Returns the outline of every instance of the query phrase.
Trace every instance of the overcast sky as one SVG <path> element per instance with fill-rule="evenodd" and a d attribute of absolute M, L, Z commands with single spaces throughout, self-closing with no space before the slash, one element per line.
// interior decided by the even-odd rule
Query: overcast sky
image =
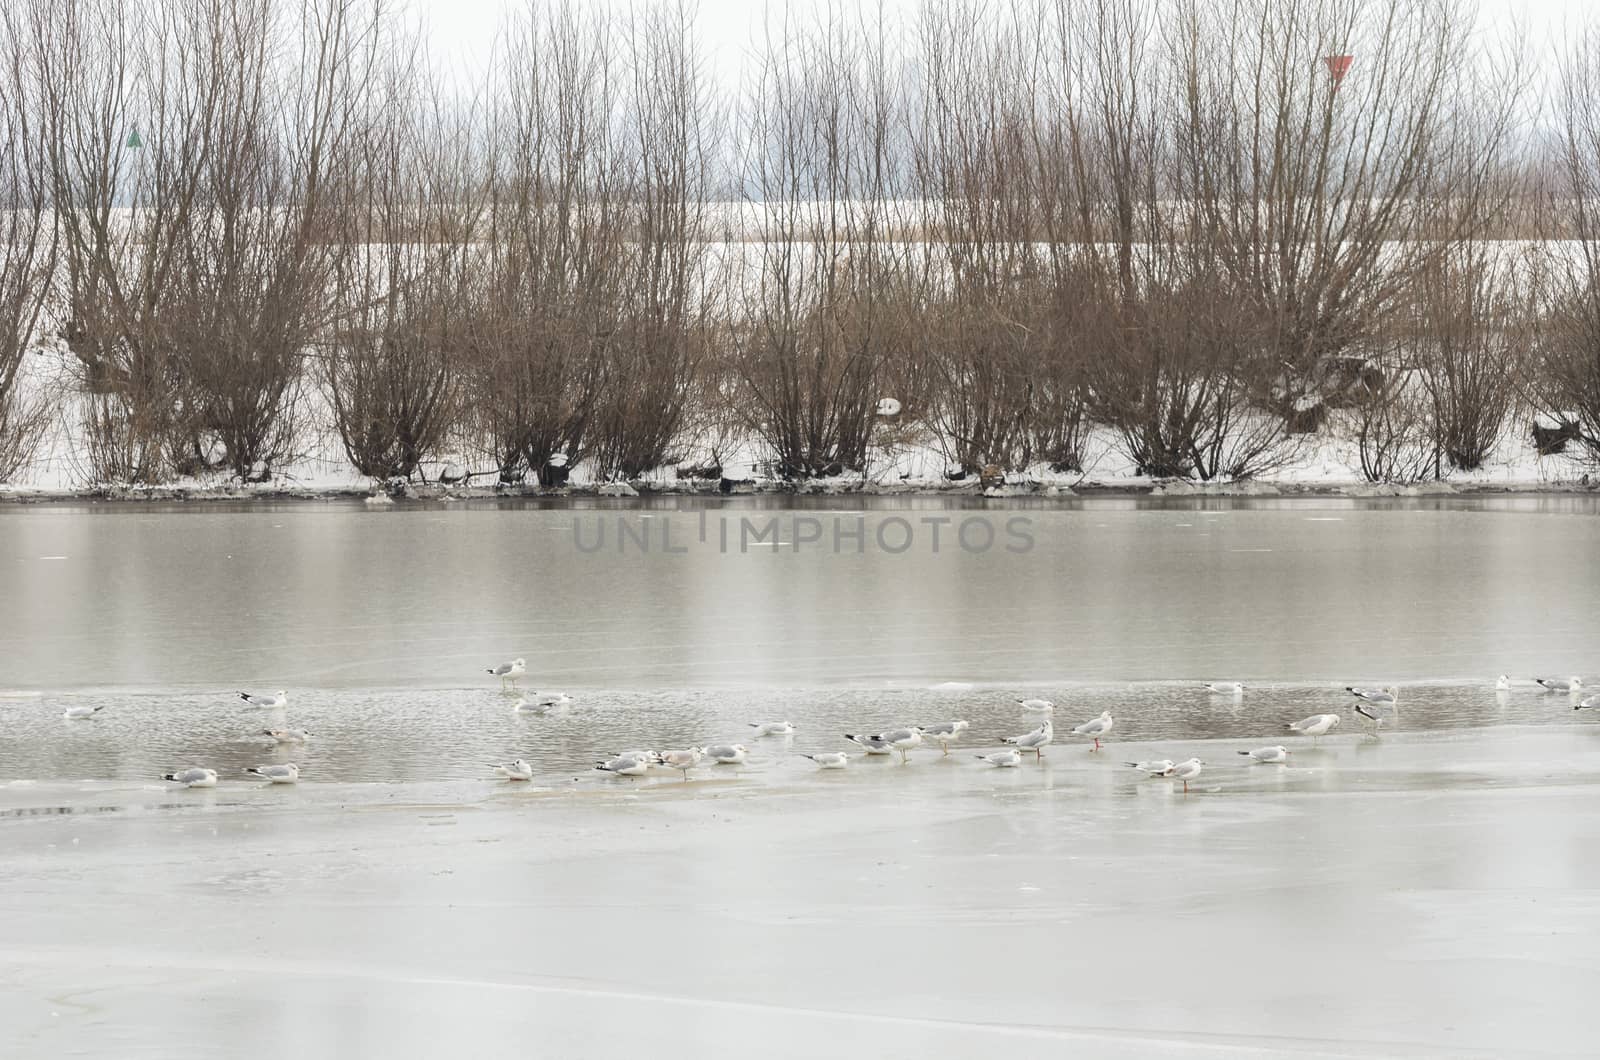
<path fill-rule="evenodd" d="M 430 26 L 431 51 L 443 64 L 467 75 L 486 60 L 508 11 L 523 7 L 523 0 L 405 0 Z M 766 5 L 760 0 L 699 0 L 701 37 L 717 69 L 726 77 L 735 76 L 752 40 L 759 35 Z M 1498 20 L 1516 16 L 1523 20 L 1535 41 L 1547 45 L 1562 39 L 1563 29 L 1590 20 L 1600 21 L 1600 0 L 1479 0 L 1482 11 Z M 778 6 L 798 12 L 830 6 L 849 8 L 851 0 L 778 0 Z M 917 0 L 883 0 L 889 10 L 914 7 Z M 876 0 L 866 0 L 858 6 L 877 6 Z"/>

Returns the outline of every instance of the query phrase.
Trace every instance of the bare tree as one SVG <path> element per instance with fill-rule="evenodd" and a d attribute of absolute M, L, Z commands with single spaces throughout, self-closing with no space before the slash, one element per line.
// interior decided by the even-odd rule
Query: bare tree
<path fill-rule="evenodd" d="M 547 483 L 563 476 L 550 472 L 553 455 L 577 462 L 607 379 L 607 356 L 617 331 L 624 284 L 625 211 L 620 206 L 615 120 L 616 90 L 610 16 L 566 4 L 547 8 L 530 7 L 513 27 L 502 61 L 490 119 L 490 181 L 483 284 L 467 333 L 477 433 L 504 481 L 520 481 L 531 470 Z"/>
<path fill-rule="evenodd" d="M 349 249 L 336 260 L 334 272 L 335 320 L 325 348 L 324 379 L 335 427 L 347 456 L 360 473 L 381 479 L 411 478 L 426 460 L 437 457 L 461 426 L 465 405 L 466 335 L 479 291 L 482 256 L 475 246 L 486 197 L 474 113 L 448 101 L 431 81 L 415 49 L 391 56 L 389 70 L 365 92 L 345 175 L 350 191 L 338 236 Z"/>
<path fill-rule="evenodd" d="M 1550 283 L 1548 322 L 1537 349 L 1527 393 L 1534 408 L 1555 421 L 1558 434 L 1580 440 L 1591 460 L 1600 460 L 1600 93 L 1595 80 L 1600 74 L 1600 31 L 1590 28 L 1575 40 L 1563 58 L 1559 91 L 1556 100 L 1559 170 L 1553 185 L 1553 211 L 1565 218 L 1564 228 L 1571 240 L 1547 247 L 1542 271 Z"/>
<path fill-rule="evenodd" d="M 0 12 L 0 123 L 7 131 L 7 142 L 0 156 L 0 481 L 7 481 L 29 462 L 51 413 L 45 394 L 30 387 L 23 368 L 51 281 L 55 253 L 47 171 L 41 147 L 34 82 L 30 76 L 27 30 L 20 11 Z"/>
<path fill-rule="evenodd" d="M 627 226 L 621 267 L 624 271 L 616 333 L 608 345 L 608 369 L 590 429 L 589 452 L 598 475 L 633 477 L 666 463 L 679 440 L 684 414 L 714 332 L 711 316 L 722 307 L 715 288 L 707 283 L 705 243 L 713 130 L 709 84 L 692 35 L 694 14 L 683 0 L 631 13 L 619 29 L 628 42 L 625 128 L 618 149 L 623 156 L 619 195 Z"/>
<path fill-rule="evenodd" d="M 1500 246 L 1468 243 L 1456 255 L 1436 262 L 1422 272 L 1409 299 L 1415 325 L 1412 335 L 1418 383 L 1427 394 L 1437 450 L 1454 469 L 1469 471 L 1480 468 L 1500 442 L 1512 418 L 1532 344 L 1536 289 L 1524 260 L 1509 257 Z"/>
<path fill-rule="evenodd" d="M 884 314 L 903 301 L 904 273 L 888 240 L 893 215 L 895 111 L 893 69 L 882 22 L 857 34 L 842 20 L 775 30 L 749 88 L 742 117 L 745 182 L 758 218 L 752 279 L 739 294 L 734 314 L 731 365 L 738 385 L 733 405 L 749 429 L 771 449 L 783 477 L 825 475 L 864 468 L 878 393 L 878 371 L 889 335 Z"/>
<path fill-rule="evenodd" d="M 344 214 L 347 190 L 333 177 L 352 150 L 354 112 L 370 93 L 367 81 L 385 39 L 382 0 L 301 0 L 290 25 L 280 23 L 276 0 L 167 0 L 182 20 L 204 95 L 215 100 L 201 135 L 205 138 L 198 187 L 179 236 L 172 301 L 161 317 L 160 336 L 181 372 L 185 436 L 194 438 L 194 466 L 205 467 L 209 448 L 240 478 L 263 473 L 295 454 L 305 351 L 328 316 L 328 296 L 334 267 L 348 246 L 327 236 Z M 274 61 L 285 50 L 297 60 L 287 67 Z"/>

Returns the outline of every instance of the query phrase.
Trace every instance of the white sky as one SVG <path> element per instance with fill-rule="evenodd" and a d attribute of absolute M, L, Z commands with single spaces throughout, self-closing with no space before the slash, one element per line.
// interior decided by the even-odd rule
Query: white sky
<path fill-rule="evenodd" d="M 402 0 L 423 18 L 430 31 L 430 49 L 441 64 L 469 77 L 486 59 L 508 11 L 521 7 L 524 0 Z M 701 38 L 710 58 L 720 72 L 731 79 L 736 75 L 752 41 L 759 34 L 767 4 L 760 0 L 699 0 Z M 1600 22 L 1600 0 L 1478 0 L 1484 13 L 1494 19 L 1520 18 L 1536 45 L 1550 45 L 1563 39 L 1566 30 L 1589 21 Z M 798 13 L 830 7 L 843 10 L 878 6 L 878 0 L 773 0 L 773 11 L 785 9 Z M 916 0 L 881 0 L 890 11 L 916 6 Z"/>

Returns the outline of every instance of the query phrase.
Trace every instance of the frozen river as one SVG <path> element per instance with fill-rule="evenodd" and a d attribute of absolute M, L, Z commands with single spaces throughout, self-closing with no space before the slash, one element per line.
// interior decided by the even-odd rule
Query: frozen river
<path fill-rule="evenodd" d="M 0 507 L 0 1056 L 168 1056 L 173 1042 L 224 1056 L 431 1056 L 525 1048 L 538 1056 L 786 1057 L 1148 1056 L 1586 1056 L 1600 977 L 1600 719 L 1526 680 L 1536 674 L 1600 676 L 1600 522 L 1592 500 L 1519 498 L 1439 502 L 1112 502 L 991 510 L 881 503 L 859 516 L 867 544 L 832 551 L 835 510 L 674 503 L 624 515 L 685 552 L 615 552 L 616 510 L 488 506 L 414 511 L 307 504 L 268 510 Z M 1110 708 L 1119 721 L 1104 754 L 1062 737 L 1040 763 L 993 771 L 970 755 L 1028 727 L 1013 699 L 1047 694 L 1068 723 Z M 844 748 L 842 732 L 957 717 L 973 722 L 963 745 L 820 772 L 794 752 Z M 738 739 L 753 748 L 747 765 L 626 780 L 590 768 L 604 750 Z M 994 547 L 880 549 L 883 523 L 989 519 Z M 477 671 L 512 654 L 529 658 L 528 687 L 570 691 L 570 709 L 535 716 Z M 1326 709 L 1346 722 L 1319 746 L 1294 738 L 1288 767 L 1252 765 L 1235 751 L 1281 740 L 1284 722 Z M 1401 712 L 1380 740 L 1361 736 L 1342 684 L 1401 683 Z M 1124 767 L 1125 759 L 1196 755 L 1209 764 L 1192 794 Z M 167 791 L 158 774 L 194 762 L 224 773 L 216 790 Z M 295 788 L 246 782 L 245 766 L 294 759 L 304 771 Z M 486 765 L 521 755 L 536 766 L 532 785 L 497 783 Z M 286 712 L 248 710 L 233 688 L 288 689 Z M 778 518 L 776 545 L 737 546 L 743 517 Z M 258 729 L 287 722 L 317 734 L 306 748 L 279 750 Z M 799 727 L 792 739 L 749 739 L 747 723 L 785 717 Z M 1246 681 L 1240 701 L 1198 690 L 1210 678 Z M 1031 547 L 1006 552 L 1007 519 L 1022 515 Z M 599 523 L 610 519 L 610 549 L 585 553 Z M 79 705 L 105 707 L 91 722 L 60 717 Z"/>

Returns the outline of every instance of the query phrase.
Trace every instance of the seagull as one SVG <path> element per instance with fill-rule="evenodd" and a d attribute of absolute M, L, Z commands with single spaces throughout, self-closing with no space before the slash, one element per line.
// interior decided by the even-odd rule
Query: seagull
<path fill-rule="evenodd" d="M 1574 710 L 1590 708 L 1600 708 L 1600 693 L 1586 698 L 1582 700 L 1575 705 Z"/>
<path fill-rule="evenodd" d="M 976 757 L 992 766 L 1000 768 L 1011 768 L 1020 766 L 1024 756 L 1015 749 L 1008 749 L 985 754 L 977 754 Z"/>
<path fill-rule="evenodd" d="M 1369 703 L 1388 705 L 1393 705 L 1397 702 L 1399 690 L 1397 686 L 1371 687 L 1357 687 L 1347 686 L 1346 690 L 1359 699 Z"/>
<path fill-rule="evenodd" d="M 1100 750 L 1100 738 L 1110 732 L 1114 725 L 1114 721 L 1109 711 L 1103 711 L 1099 716 L 1076 727 L 1071 731 L 1076 735 L 1089 737 L 1094 740 L 1094 751 Z"/>
<path fill-rule="evenodd" d="M 1496 681 L 1496 691 L 1501 692 L 1509 691 L 1511 684 L 1511 680 L 1508 674 L 1500 674 Z"/>
<path fill-rule="evenodd" d="M 1288 724 L 1286 728 L 1291 732 L 1303 736 L 1311 736 L 1314 740 L 1337 726 L 1341 723 L 1341 716 L 1335 713 L 1314 715 L 1297 722 Z"/>
<path fill-rule="evenodd" d="M 213 769 L 201 767 L 192 767 L 172 773 L 164 774 L 162 779 L 181 784 L 187 788 L 208 787 L 215 787 L 218 780 L 218 773 Z"/>
<path fill-rule="evenodd" d="M 287 703 L 287 694 L 285 690 L 280 690 L 273 695 L 257 695 L 241 691 L 237 693 L 240 699 L 252 707 L 268 709 L 280 709 L 285 707 Z"/>
<path fill-rule="evenodd" d="M 756 729 L 754 736 L 760 738 L 770 736 L 791 736 L 796 729 L 791 722 L 787 721 L 780 722 L 756 723 L 750 723 L 750 727 Z"/>
<path fill-rule="evenodd" d="M 1247 751 L 1239 751 L 1238 754 L 1252 758 L 1255 762 L 1264 763 L 1283 763 L 1291 753 L 1288 749 L 1281 745 L 1275 745 Z"/>
<path fill-rule="evenodd" d="M 922 734 L 940 744 L 944 755 L 949 756 L 948 745 L 958 739 L 963 732 L 970 726 L 967 720 L 955 720 L 940 723 L 922 728 Z"/>
<path fill-rule="evenodd" d="M 887 742 L 876 736 L 844 734 L 844 738 L 864 748 L 868 755 L 890 755 L 893 750 Z"/>
<path fill-rule="evenodd" d="M 498 773 L 510 781 L 530 781 L 533 776 L 533 770 L 530 764 L 524 760 L 518 759 L 508 764 L 492 766 Z"/>
<path fill-rule="evenodd" d="M 1043 748 L 1053 742 L 1053 722 L 1047 718 L 1040 727 L 1022 736 L 1004 738 L 1002 742 L 1013 745 L 1020 751 L 1033 750 L 1036 755 L 1036 760 L 1042 757 Z"/>
<path fill-rule="evenodd" d="M 278 744 L 303 744 L 313 735 L 304 729 L 268 729 L 261 731 L 261 735 L 272 737 Z"/>
<path fill-rule="evenodd" d="M 908 751 L 922 743 L 922 730 L 914 726 L 891 730 L 864 738 L 871 741 L 879 743 L 900 753 L 903 763 L 908 762 Z M 862 740 L 847 734 L 846 738 L 858 743 Z"/>
<path fill-rule="evenodd" d="M 648 771 L 651 762 L 649 757 L 636 757 L 630 754 L 625 754 L 614 757 L 606 762 L 598 763 L 594 768 L 620 775 L 632 776 L 643 775 Z"/>
<path fill-rule="evenodd" d="M 1395 709 L 1393 703 L 1384 703 L 1380 702 L 1372 703 L 1360 702 L 1355 705 L 1356 713 L 1374 723 L 1370 734 L 1376 737 L 1386 714 L 1392 717 Z"/>
<path fill-rule="evenodd" d="M 534 698 L 535 705 L 540 708 L 563 708 L 569 706 L 573 701 L 569 695 L 561 692 L 534 692 Z"/>
<path fill-rule="evenodd" d="M 1547 691 L 1552 692 L 1577 694 L 1582 688 L 1582 681 L 1580 677 L 1574 676 L 1566 680 L 1537 678 L 1534 680 Z"/>
<path fill-rule="evenodd" d="M 743 745 L 735 744 L 733 745 L 719 745 L 700 748 L 701 754 L 718 764 L 741 764 L 746 761 L 747 750 Z"/>
<path fill-rule="evenodd" d="M 65 720 L 81 720 L 91 718 L 101 710 L 105 709 L 105 705 L 98 706 L 75 706 L 67 708 L 62 715 Z"/>
<path fill-rule="evenodd" d="M 1174 762 L 1169 759 L 1166 760 L 1151 760 L 1125 763 L 1130 767 L 1153 776 L 1167 776 L 1174 767 Z"/>
<path fill-rule="evenodd" d="M 682 774 L 685 783 L 687 779 L 687 774 L 689 770 L 698 764 L 703 756 L 700 747 L 692 747 L 687 749 L 662 752 L 660 756 L 661 763 L 671 768 L 679 770 Z"/>
<path fill-rule="evenodd" d="M 1163 775 L 1182 781 L 1184 788 L 1184 793 L 1187 794 L 1189 781 L 1197 779 L 1202 771 L 1203 761 L 1197 758 L 1192 758 L 1175 765 Z"/>
<path fill-rule="evenodd" d="M 1023 711 L 1029 713 L 1049 715 L 1053 713 L 1054 702 L 1040 698 L 1028 698 L 1017 700 Z"/>
<path fill-rule="evenodd" d="M 518 658 L 509 662 L 501 664 L 493 668 L 489 668 L 486 672 L 501 679 L 503 689 L 509 683 L 511 687 L 515 687 L 517 680 L 526 673 L 526 663 L 524 658 Z"/>
<path fill-rule="evenodd" d="M 292 784 L 298 782 L 299 772 L 298 766 L 293 763 L 271 765 L 246 769 L 245 773 L 257 776 L 276 784 Z"/>
<path fill-rule="evenodd" d="M 814 755 L 806 754 L 801 756 L 809 759 L 822 769 L 840 769 L 848 766 L 849 756 L 843 752 L 823 752 Z"/>
<path fill-rule="evenodd" d="M 1240 682 L 1208 683 L 1203 687 L 1212 694 L 1222 696 L 1242 696 L 1245 688 Z"/>

